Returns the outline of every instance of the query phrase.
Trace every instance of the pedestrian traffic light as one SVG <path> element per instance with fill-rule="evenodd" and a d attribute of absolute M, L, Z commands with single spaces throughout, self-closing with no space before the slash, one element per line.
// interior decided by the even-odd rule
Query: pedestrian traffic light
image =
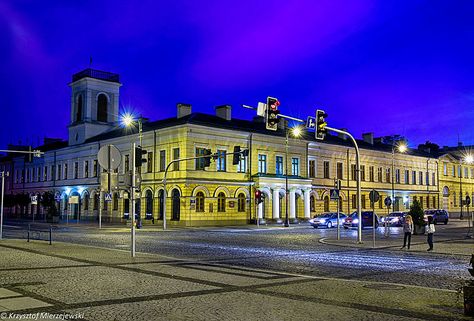
<path fill-rule="evenodd" d="M 233 160 L 232 164 L 234 165 L 238 165 L 240 161 L 242 155 L 240 146 L 234 146 L 233 156 Z"/>
<path fill-rule="evenodd" d="M 274 131 L 276 131 L 278 127 L 279 120 L 278 116 L 280 112 L 278 109 L 280 103 L 277 98 L 269 97 L 267 97 L 267 103 L 265 117 L 266 129 Z"/>
<path fill-rule="evenodd" d="M 315 134 L 315 138 L 323 141 L 327 132 L 326 128 L 327 124 L 326 120 L 327 114 L 322 110 L 317 110 L 316 113 L 316 123 Z"/>
<path fill-rule="evenodd" d="M 203 154 L 205 157 L 203 159 L 203 167 L 209 167 L 210 165 L 212 152 L 211 149 L 205 149 Z"/>
<path fill-rule="evenodd" d="M 261 191 L 257 189 L 255 192 L 256 205 L 257 204 L 261 204 L 259 203 L 263 202 L 263 197 L 261 196 L 263 196 Z"/>
<path fill-rule="evenodd" d="M 141 149 L 143 148 L 139 145 L 135 147 L 135 167 L 141 167 L 142 164 L 147 162 L 147 159 L 143 156 L 147 154 L 147 151 L 143 149 Z"/>

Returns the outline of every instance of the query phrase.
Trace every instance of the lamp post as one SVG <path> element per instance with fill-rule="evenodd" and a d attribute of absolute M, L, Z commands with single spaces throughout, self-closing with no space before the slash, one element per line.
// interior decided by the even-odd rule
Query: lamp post
<path fill-rule="evenodd" d="M 290 127 L 289 129 L 287 125 L 286 127 L 286 131 L 285 152 L 285 221 L 284 225 L 285 227 L 289 227 L 288 202 L 288 196 L 289 190 L 288 185 L 288 143 L 290 131 Z M 292 136 L 296 138 L 301 136 L 302 131 L 300 126 L 296 126 L 291 129 L 292 133 Z"/>
<path fill-rule="evenodd" d="M 136 172 L 135 155 L 135 151 L 136 143 L 132 140 L 131 147 L 132 169 L 131 182 L 130 193 L 132 209 L 131 212 L 131 256 L 135 258 L 136 248 L 135 225 L 135 189 L 139 186 L 135 186 L 136 182 Z M 142 119 L 140 116 L 136 121 L 132 114 L 125 113 L 122 117 L 122 123 L 125 127 L 129 128 L 135 124 L 133 123 L 138 123 L 138 134 L 140 147 L 142 143 Z"/>
<path fill-rule="evenodd" d="M 405 143 L 401 142 L 403 143 L 397 144 L 399 145 L 392 144 L 392 173 L 391 177 L 392 181 L 392 192 L 391 190 L 392 197 L 391 195 L 392 200 L 392 204 L 393 208 L 395 204 L 395 197 L 394 186 L 395 182 L 394 177 L 394 170 L 395 172 L 394 165 L 394 159 L 395 149 L 397 149 L 399 153 L 404 153 L 407 151 L 407 147 Z"/>
<path fill-rule="evenodd" d="M 4 193 L 5 177 L 8 176 L 9 176 L 9 172 L 2 171 L 0 174 L 2 182 L 1 187 L 1 196 L 0 215 L 0 241 L 3 237 L 3 218 L 4 200 Z"/>
<path fill-rule="evenodd" d="M 462 170 L 462 165 L 464 160 L 464 163 L 469 164 L 473 163 L 474 159 L 472 155 L 469 154 L 464 156 L 459 159 L 459 171 L 460 191 L 460 204 L 461 208 L 460 219 L 463 219 L 463 206 L 464 200 L 462 186 L 462 175 L 463 177 Z"/>

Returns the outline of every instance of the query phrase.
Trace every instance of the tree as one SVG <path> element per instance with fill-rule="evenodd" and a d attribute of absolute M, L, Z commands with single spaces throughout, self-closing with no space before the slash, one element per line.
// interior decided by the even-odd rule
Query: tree
<path fill-rule="evenodd" d="M 423 230 L 425 225 L 424 218 L 424 213 L 420 203 L 418 200 L 414 200 L 412 205 L 410 207 L 409 215 L 411 215 L 413 220 L 413 223 L 415 227 L 415 234 L 418 234 L 419 232 L 423 233 L 425 231 L 421 231 Z"/>
<path fill-rule="evenodd" d="M 56 201 L 53 193 L 51 192 L 46 192 L 42 195 L 40 203 L 46 209 L 47 213 L 47 220 L 50 221 L 54 218 L 52 217 L 58 217 L 59 215 L 58 209 L 57 209 L 56 205 Z"/>

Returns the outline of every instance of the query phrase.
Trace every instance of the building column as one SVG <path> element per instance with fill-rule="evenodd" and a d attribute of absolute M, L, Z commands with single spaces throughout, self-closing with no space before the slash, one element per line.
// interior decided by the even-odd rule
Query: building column
<path fill-rule="evenodd" d="M 274 190 L 273 188 L 273 195 L 272 218 L 276 220 L 279 220 L 280 218 L 279 197 L 279 193 L 280 189 L 279 188 L 275 188 Z"/>
<path fill-rule="evenodd" d="M 311 189 L 305 189 L 304 192 L 303 196 L 304 198 L 304 218 L 306 219 L 310 219 L 310 212 L 311 208 L 310 199 L 310 195 Z"/>
<path fill-rule="evenodd" d="M 289 217 L 291 219 L 295 219 L 296 217 L 296 202 L 295 191 L 294 189 L 290 189 L 289 196 Z"/>
<path fill-rule="evenodd" d="M 258 218 L 259 220 L 263 219 L 263 202 L 262 202 L 258 204 L 257 207 L 257 212 Z"/>

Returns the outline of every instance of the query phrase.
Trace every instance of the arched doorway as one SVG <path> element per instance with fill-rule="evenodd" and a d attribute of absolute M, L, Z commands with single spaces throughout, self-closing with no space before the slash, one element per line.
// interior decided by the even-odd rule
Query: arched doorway
<path fill-rule="evenodd" d="M 159 216 L 158 219 L 161 220 L 163 219 L 163 215 L 164 197 L 164 191 L 162 190 L 161 189 L 158 193 L 158 212 Z"/>
<path fill-rule="evenodd" d="M 81 200 L 80 195 L 78 192 L 74 192 L 69 196 L 73 197 L 75 197 L 71 200 L 75 202 L 76 197 L 77 199 L 77 203 L 72 203 L 70 204 L 71 218 L 76 220 L 79 219 L 80 219 L 81 213 Z"/>
<path fill-rule="evenodd" d="M 174 189 L 171 194 L 172 200 L 172 220 L 179 221 L 180 219 L 180 193 L 178 189 Z"/>
<path fill-rule="evenodd" d="M 147 190 L 145 197 L 146 200 L 145 213 L 147 219 L 151 219 L 153 216 L 153 195 L 151 191 L 152 190 Z"/>
<path fill-rule="evenodd" d="M 443 209 L 448 210 L 449 206 L 449 188 L 446 186 L 444 186 L 443 189 Z"/>

